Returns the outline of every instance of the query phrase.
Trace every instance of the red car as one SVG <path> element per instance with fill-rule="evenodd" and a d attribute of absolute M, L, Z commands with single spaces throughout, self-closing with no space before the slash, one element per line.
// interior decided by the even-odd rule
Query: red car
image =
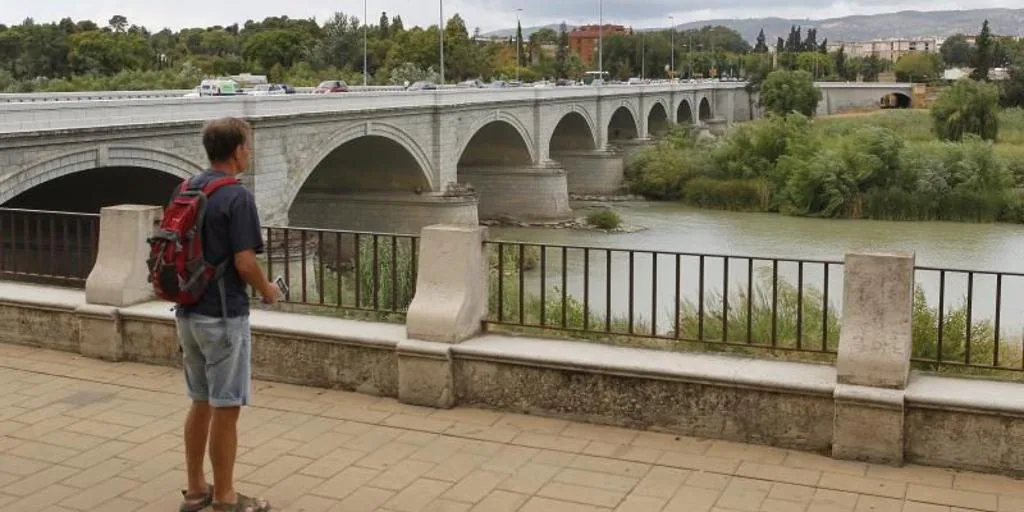
<path fill-rule="evenodd" d="M 346 82 L 338 80 L 330 80 L 319 83 L 314 92 L 315 94 L 338 93 L 350 92 Z"/>

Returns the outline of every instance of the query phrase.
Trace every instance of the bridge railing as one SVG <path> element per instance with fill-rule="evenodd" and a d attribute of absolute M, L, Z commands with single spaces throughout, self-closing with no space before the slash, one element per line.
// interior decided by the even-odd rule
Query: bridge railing
<path fill-rule="evenodd" d="M 297 115 L 419 108 L 431 109 L 466 105 L 575 98 L 580 99 L 695 90 L 743 87 L 736 83 L 708 83 L 610 87 L 568 87 L 489 89 L 448 89 L 435 91 L 361 92 L 327 95 L 302 95 L 129 99 L 98 101 L 14 103 L 0 103 L 0 133 L 116 127 L 203 122 L 212 118 L 231 116 L 255 119 Z"/>
<path fill-rule="evenodd" d="M 0 275 L 3 279 L 65 286 L 84 287 L 86 279 L 96 260 L 99 232 L 99 214 L 93 214 L 6 208 L 0 208 Z"/>
<path fill-rule="evenodd" d="M 804 357 L 830 359 L 838 352 L 843 274 L 843 262 L 557 245 L 497 241 L 485 243 L 490 264 L 488 327 L 519 332 L 560 332 L 567 336 L 612 340 L 634 345 L 653 345 L 671 348 L 692 345 L 696 348 L 740 352 L 772 352 L 803 353 Z"/>
<path fill-rule="evenodd" d="M 944 373 L 977 373 L 990 374 L 995 370 L 1004 374 L 1024 375 L 1024 304 L 1019 299 L 1024 288 L 1024 273 L 944 268 L 918 266 L 915 270 L 916 287 L 913 324 L 914 336 L 913 361 L 920 367 Z"/>
<path fill-rule="evenodd" d="M 419 236 L 366 232 L 287 227 L 266 227 L 265 232 L 266 253 L 263 259 L 264 268 L 270 279 L 282 278 L 289 288 L 284 304 L 294 307 L 308 307 L 359 313 L 378 318 L 399 318 L 406 312 L 415 292 Z M 253 299 L 258 297 L 253 290 Z"/>

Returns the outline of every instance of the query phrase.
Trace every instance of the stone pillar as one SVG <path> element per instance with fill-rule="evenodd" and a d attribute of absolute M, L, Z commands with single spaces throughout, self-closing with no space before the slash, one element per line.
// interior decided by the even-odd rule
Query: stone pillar
<path fill-rule="evenodd" d="M 833 440 L 833 457 L 891 464 L 902 464 L 904 457 L 904 394 L 910 370 L 915 257 L 913 253 L 892 253 L 876 254 L 847 254 L 844 266 L 844 297 L 842 324 L 837 363 L 837 380 Z"/>
<path fill-rule="evenodd" d="M 96 262 L 86 281 L 86 303 L 122 307 L 146 301 L 153 297 L 152 289 L 147 280 L 147 261 L 149 250 L 147 239 L 158 224 L 163 211 L 159 206 L 122 205 L 102 208 L 101 212 L 99 244 Z"/>
<path fill-rule="evenodd" d="M 484 247 L 487 229 L 479 226 L 436 225 L 424 228 L 421 235 L 416 294 L 408 310 L 406 324 L 409 341 L 399 344 L 399 400 L 405 403 L 436 407 L 450 407 L 455 404 L 450 344 L 458 343 L 479 333 L 487 311 L 488 297 L 488 263 Z"/>
<path fill-rule="evenodd" d="M 479 199 L 478 211 L 480 220 L 511 219 L 527 222 L 542 223 L 552 223 L 570 220 L 572 216 L 569 200 L 566 173 L 560 166 L 540 166 L 468 167 L 460 170 L 460 181 L 465 185 L 471 185 L 476 192 Z"/>
<path fill-rule="evenodd" d="M 610 143 L 614 150 L 620 152 L 623 157 L 623 164 L 624 168 L 628 168 L 636 154 L 645 149 L 655 144 L 655 141 L 648 139 L 634 139 L 630 140 L 617 140 Z"/>
<path fill-rule="evenodd" d="M 570 194 L 585 195 L 611 195 L 620 193 L 623 187 L 624 167 L 624 159 L 622 154 L 613 151 L 601 150 L 580 150 L 554 153 L 552 157 L 563 166 L 566 172 L 567 187 Z"/>

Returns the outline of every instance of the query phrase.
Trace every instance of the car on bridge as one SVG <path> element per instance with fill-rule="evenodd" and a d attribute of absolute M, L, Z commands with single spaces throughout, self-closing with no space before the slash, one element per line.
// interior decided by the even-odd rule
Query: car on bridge
<path fill-rule="evenodd" d="M 437 85 L 432 82 L 428 81 L 417 81 L 408 87 L 407 90 L 412 91 L 437 90 Z"/>
<path fill-rule="evenodd" d="M 295 89 L 292 87 L 285 84 L 263 84 L 255 86 L 246 94 L 254 96 L 283 95 L 295 93 Z"/>
<path fill-rule="evenodd" d="M 314 91 L 314 94 L 346 93 L 349 92 L 349 87 L 345 81 L 337 80 L 328 80 L 320 83 Z"/>

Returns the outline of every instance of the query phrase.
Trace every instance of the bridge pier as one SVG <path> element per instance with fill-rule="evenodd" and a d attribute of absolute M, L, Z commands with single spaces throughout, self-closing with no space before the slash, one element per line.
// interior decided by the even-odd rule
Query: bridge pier
<path fill-rule="evenodd" d="M 569 204 L 566 170 L 557 165 L 542 165 L 538 166 L 513 166 L 471 167 L 458 170 L 460 183 L 471 185 L 476 190 L 479 200 L 478 210 L 480 219 L 489 220 L 504 218 L 511 218 L 528 222 L 561 222 L 572 218 L 572 211 Z"/>
<path fill-rule="evenodd" d="M 641 151 L 655 144 L 656 140 L 649 138 L 640 138 L 636 139 L 626 139 L 614 140 L 609 142 L 609 149 L 619 152 L 622 155 L 624 168 L 629 166 L 636 155 Z"/>
<path fill-rule="evenodd" d="M 577 150 L 552 153 L 551 158 L 561 164 L 566 171 L 567 189 L 570 194 L 590 195 L 608 195 L 617 193 L 622 189 L 624 170 L 624 158 L 621 153 L 609 150 Z"/>
<path fill-rule="evenodd" d="M 449 196 L 440 193 L 380 192 L 337 193 L 318 191 L 302 192 L 296 198 L 289 212 L 289 225 L 299 227 L 406 234 L 418 234 L 424 226 L 437 224 L 478 225 L 477 200 L 469 195 Z"/>

